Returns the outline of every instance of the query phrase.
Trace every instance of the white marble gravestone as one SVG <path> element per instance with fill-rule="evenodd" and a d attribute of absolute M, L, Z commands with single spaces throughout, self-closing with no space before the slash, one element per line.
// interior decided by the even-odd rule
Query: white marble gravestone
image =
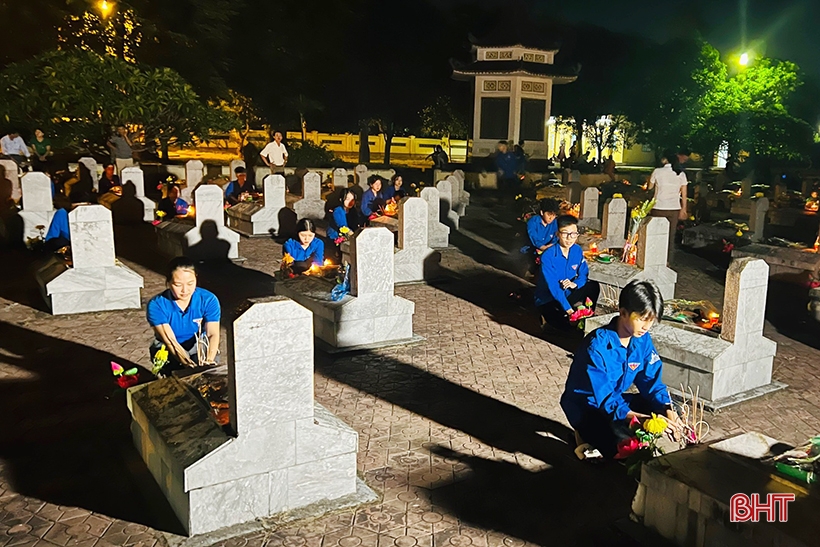
<path fill-rule="evenodd" d="M 466 205 L 461 201 L 463 194 L 464 180 L 453 174 L 446 177 L 446 180 L 450 182 L 451 187 L 452 209 L 460 217 L 465 216 L 466 212 Z"/>
<path fill-rule="evenodd" d="M 185 234 L 186 246 L 185 254 L 192 258 L 201 260 L 227 258 L 235 259 L 239 257 L 238 250 L 239 235 L 225 226 L 224 201 L 224 196 L 220 187 L 215 185 L 203 185 L 198 188 L 195 194 L 195 208 L 196 227 Z M 227 255 L 223 252 L 225 247 L 223 242 L 229 244 Z M 216 232 L 211 231 L 215 226 Z M 218 243 L 213 242 L 215 237 Z"/>
<path fill-rule="evenodd" d="M 750 237 L 753 242 L 758 242 L 762 240 L 764 236 L 764 230 L 766 221 L 767 213 L 769 209 L 769 199 L 762 197 L 752 201 L 749 225 Z"/>
<path fill-rule="evenodd" d="M 421 190 L 420 197 L 427 202 L 428 222 L 428 245 L 432 248 L 447 248 L 449 245 L 449 240 L 450 228 L 440 221 L 440 194 L 437 188 L 433 187 L 426 187 Z"/>
<path fill-rule="evenodd" d="M 466 213 L 466 207 L 469 206 L 471 194 L 465 190 L 466 176 L 463 170 L 458 169 L 453 172 L 453 176 L 455 176 L 459 182 L 458 187 L 458 194 L 457 199 L 459 206 L 459 212 L 460 216 L 464 216 Z"/>
<path fill-rule="evenodd" d="M 672 392 L 677 392 L 681 384 L 701 391 L 699 395 L 710 408 L 720 408 L 782 388 L 782 384 L 772 382 L 773 357 L 776 353 L 776 343 L 763 336 L 768 280 L 768 265 L 762 260 L 750 258 L 733 259 L 727 273 L 724 297 L 721 335 L 717 337 L 711 333 L 683 328 L 672 323 L 661 323 L 653 328 L 652 335 L 654 344 L 664 362 L 663 379 Z M 607 323 L 613 316 L 602 316 L 587 320 L 587 330 Z"/>
<path fill-rule="evenodd" d="M 297 221 L 306 218 L 313 220 L 324 220 L 326 212 L 326 202 L 321 197 L 321 184 L 322 180 L 320 174 L 315 172 L 307 172 L 303 178 L 303 198 L 293 204 L 294 210 L 297 216 Z"/>
<path fill-rule="evenodd" d="M 230 162 L 229 168 L 229 172 L 230 180 L 235 180 L 235 171 L 237 167 L 246 168 L 246 164 L 244 160 L 235 159 Z"/>
<path fill-rule="evenodd" d="M 228 224 L 234 230 L 249 237 L 274 235 L 278 235 L 280 224 L 280 212 L 286 208 L 286 181 L 282 175 L 274 175 L 266 174 L 263 183 L 263 203 L 240 203 L 231 207 L 227 210 Z"/>
<path fill-rule="evenodd" d="M 334 189 L 346 189 L 348 186 L 348 177 L 347 170 L 343 168 L 335 168 L 332 173 L 332 180 Z"/>
<path fill-rule="evenodd" d="M 603 211 L 602 232 L 602 241 L 599 247 L 600 250 L 611 249 L 623 249 L 625 242 L 625 236 L 628 213 L 627 204 L 624 198 L 611 198 L 605 203 Z"/>
<path fill-rule="evenodd" d="M 0 159 L 0 164 L 5 168 L 6 178 L 12 182 L 12 199 L 16 202 L 20 200 L 22 195 L 22 192 L 19 173 L 17 164 L 12 159 Z"/>
<path fill-rule="evenodd" d="M 137 166 L 131 166 L 123 169 L 120 175 L 120 182 L 124 185 L 128 182 L 132 182 L 136 189 L 136 196 L 143 204 L 144 211 L 143 220 L 148 222 L 153 221 L 156 207 L 156 203 L 146 197 L 144 183 L 144 174 L 141 168 Z"/>
<path fill-rule="evenodd" d="M 367 191 L 369 187 L 367 183 L 368 175 L 368 169 L 366 165 L 359 164 L 354 168 L 355 178 L 355 182 L 363 191 Z"/>
<path fill-rule="evenodd" d="M 584 189 L 582 195 L 579 220 L 578 225 L 581 227 L 585 227 L 597 230 L 601 230 L 601 222 L 598 216 L 599 193 L 598 189 L 594 187 Z"/>
<path fill-rule="evenodd" d="M 394 283 L 417 282 L 432 279 L 437 275 L 441 257 L 440 253 L 430 248 L 428 240 L 428 210 L 427 203 L 424 199 L 417 197 L 406 197 L 399 202 L 398 211 L 399 228 L 398 237 L 398 249 L 394 256 Z"/>
<path fill-rule="evenodd" d="M 192 203 L 195 189 L 203 180 L 205 175 L 205 166 L 201 160 L 189 160 L 185 165 L 185 176 L 186 186 L 181 189 L 181 196 L 188 204 Z"/>
<path fill-rule="evenodd" d="M 439 181 L 436 185 L 440 195 L 441 210 L 440 208 L 441 221 L 452 229 L 457 231 L 459 228 L 459 218 L 458 214 L 453 208 L 453 189 L 452 182 L 446 179 L 442 181 Z"/>
<path fill-rule="evenodd" d="M 80 205 L 68 214 L 73 267 L 67 269 L 61 259 L 53 259 L 37 272 L 37 280 L 44 296 L 54 315 L 124 309 L 137 309 L 141 307 L 140 290 L 143 286 L 143 277 L 116 261 L 114 244 L 113 223 L 110 210 L 101 205 Z"/>
<path fill-rule="evenodd" d="M 313 320 L 311 312 L 291 300 L 279 296 L 254 301 L 229 328 L 228 367 L 230 434 L 223 430 L 193 391 L 174 376 L 128 389 L 127 402 L 133 418 L 131 429 L 135 446 L 189 535 L 196 535 L 294 510 L 313 516 L 376 499 L 376 495 L 357 479 L 358 433 L 314 400 L 314 373 Z"/>
<path fill-rule="evenodd" d="M 77 161 L 83 164 L 90 172 L 92 177 L 93 185 L 95 191 L 99 191 L 99 180 L 101 176 L 101 168 L 97 162 L 93 157 L 82 157 Z"/>
<path fill-rule="evenodd" d="M 602 285 L 601 298 L 612 299 L 616 305 L 621 290 L 632 280 L 650 280 L 656 283 L 665 301 L 674 298 L 677 273 L 667 267 L 669 222 L 665 218 L 653 217 L 646 220 L 639 230 L 638 236 L 636 265 L 631 265 L 619 262 L 605 264 L 594 261 L 589 263 L 589 278 L 598 282 Z"/>
<path fill-rule="evenodd" d="M 52 193 L 52 183 L 49 177 L 43 173 L 37 172 L 31 172 L 24 175 L 21 182 L 22 192 L 22 203 L 23 207 L 19 214 L 23 221 L 23 243 L 29 240 L 44 239 L 54 213 Z M 43 227 L 38 230 L 38 226 Z"/>
<path fill-rule="evenodd" d="M 413 340 L 412 323 L 415 303 L 394 295 L 394 235 L 385 227 L 359 229 L 350 242 L 351 254 L 350 274 L 351 292 L 338 302 L 331 301 L 329 296 L 335 282 L 314 276 L 300 276 L 295 279 L 279 282 L 275 286 L 276 293 L 293 299 L 313 312 L 315 336 L 333 350 L 349 350 L 406 343 Z"/>

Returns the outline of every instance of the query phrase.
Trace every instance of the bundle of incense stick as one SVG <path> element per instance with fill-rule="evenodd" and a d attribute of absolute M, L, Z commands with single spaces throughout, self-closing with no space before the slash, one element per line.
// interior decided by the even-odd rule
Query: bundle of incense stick
<path fill-rule="evenodd" d="M 702 441 L 709 434 L 710 430 L 709 424 L 704 420 L 705 404 L 703 400 L 699 398 L 699 385 L 694 393 L 690 387 L 685 388 L 681 383 L 680 388 L 681 395 L 683 400 L 681 406 L 681 418 L 683 422 L 685 431 L 681 441 L 684 444 L 696 444 Z"/>

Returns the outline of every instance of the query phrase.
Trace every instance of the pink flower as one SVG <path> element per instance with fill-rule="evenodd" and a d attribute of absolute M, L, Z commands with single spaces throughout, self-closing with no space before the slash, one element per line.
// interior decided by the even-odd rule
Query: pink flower
<path fill-rule="evenodd" d="M 646 443 L 641 443 L 636 437 L 630 437 L 619 442 L 617 446 L 617 453 L 614 459 L 626 459 L 639 450 L 645 447 Z"/>
<path fill-rule="evenodd" d="M 630 421 L 629 425 L 630 429 L 633 429 L 637 427 L 640 427 L 640 421 L 637 417 L 633 415 L 632 419 Z"/>

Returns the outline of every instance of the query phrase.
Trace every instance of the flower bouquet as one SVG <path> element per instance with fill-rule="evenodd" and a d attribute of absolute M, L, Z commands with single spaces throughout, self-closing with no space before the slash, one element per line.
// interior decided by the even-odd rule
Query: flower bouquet
<path fill-rule="evenodd" d="M 111 361 L 110 363 L 113 374 L 119 387 L 126 389 L 138 383 L 139 377 L 138 369 L 136 367 L 126 370 L 122 366 L 115 362 Z"/>
<path fill-rule="evenodd" d="M 576 323 L 579 329 L 583 330 L 585 326 L 585 322 L 584 319 L 593 315 L 594 315 L 593 304 L 590 298 L 587 298 L 584 304 L 578 307 L 569 318 L 571 323 Z"/>
<path fill-rule="evenodd" d="M 283 276 L 287 279 L 291 279 L 296 277 L 296 274 L 292 271 L 292 266 L 294 262 L 294 258 L 289 254 L 285 253 L 280 264 L 280 270 Z"/>
<path fill-rule="evenodd" d="M 160 348 L 154 355 L 152 361 L 152 373 L 156 376 L 160 375 L 163 368 L 169 361 L 169 353 L 165 345 L 163 343 Z"/>
<path fill-rule="evenodd" d="M 655 199 L 642 202 L 631 211 L 631 222 L 628 237 L 624 246 L 623 254 L 621 259 L 623 263 L 635 264 L 637 256 L 637 243 L 639 230 L 643 222 L 656 203 Z"/>
<path fill-rule="evenodd" d="M 334 241 L 337 246 L 349 240 L 352 234 L 352 232 L 349 227 L 343 226 L 338 229 L 339 235 Z"/>
<path fill-rule="evenodd" d="M 156 219 L 151 223 L 155 226 L 161 223 L 166 215 L 166 212 L 161 210 L 156 210 L 155 215 Z"/>
<path fill-rule="evenodd" d="M 638 473 L 643 463 L 666 452 L 659 446 L 658 442 L 668 427 L 668 421 L 663 417 L 653 413 L 650 418 L 644 420 L 643 424 L 634 416 L 629 426 L 634 436 L 624 439 L 618 443 L 615 459 L 624 460 L 630 475 Z"/>

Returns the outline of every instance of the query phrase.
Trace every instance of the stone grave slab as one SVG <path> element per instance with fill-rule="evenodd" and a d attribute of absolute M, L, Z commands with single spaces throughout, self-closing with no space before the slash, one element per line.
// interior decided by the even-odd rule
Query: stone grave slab
<path fill-rule="evenodd" d="M 295 202 L 293 207 L 299 221 L 304 218 L 316 221 L 320 221 L 324 220 L 326 213 L 326 202 L 321 197 L 321 187 L 322 179 L 318 172 L 307 172 L 303 178 L 303 196 L 301 200 Z"/>
<path fill-rule="evenodd" d="M 150 199 L 146 197 L 144 183 L 144 174 L 142 169 L 137 166 L 132 166 L 123 169 L 120 175 L 120 180 L 123 185 L 128 182 L 132 182 L 136 189 L 136 197 L 142 202 L 144 210 L 143 220 L 147 222 L 153 221 L 156 207 L 156 203 Z"/>
<path fill-rule="evenodd" d="M 206 171 L 204 163 L 200 160 L 189 160 L 185 165 L 185 174 L 184 178 L 186 182 L 185 187 L 181 188 L 181 197 L 190 204 L 194 199 L 194 192 L 196 188 L 204 179 Z"/>
<path fill-rule="evenodd" d="M 445 224 L 441 222 L 440 215 L 441 201 L 439 190 L 434 187 L 424 187 L 420 193 L 420 197 L 427 202 L 428 222 L 428 246 L 432 248 L 447 248 L 449 245 L 449 240 L 450 228 Z"/>
<path fill-rule="evenodd" d="M 93 185 L 95 191 L 99 191 L 99 180 L 101 177 L 102 166 L 100 166 L 96 160 L 92 157 L 82 157 L 77 161 L 87 167 L 90 172 L 92 177 Z"/>
<path fill-rule="evenodd" d="M 740 247 L 735 247 L 732 251 L 732 258 L 752 257 L 765 261 L 769 266 L 769 276 L 800 276 L 810 273 L 820 272 L 820 254 L 810 249 L 798 249 L 774 246 L 759 243 Z"/>
<path fill-rule="evenodd" d="M 239 259 L 238 245 L 240 238 L 239 234 L 225 226 L 224 199 L 221 188 L 216 185 L 202 185 L 196 190 L 195 212 L 196 226 L 192 227 L 187 222 L 176 219 L 160 223 L 156 227 L 159 248 L 161 252 L 171 257 L 184 255 L 197 260 Z"/>
<path fill-rule="evenodd" d="M 329 294 L 335 283 L 329 280 L 312 276 L 301 276 L 295 279 L 278 282 L 275 287 L 276 294 L 289 297 L 312 311 L 315 337 L 331 351 L 350 350 L 404 344 L 419 339 L 413 336 L 412 321 L 415 303 L 394 295 L 394 236 L 388 229 L 379 227 L 360 229 L 351 240 L 351 292 L 338 302 L 331 301 Z"/>
<path fill-rule="evenodd" d="M 233 230 L 250 237 L 259 237 L 272 235 L 278 235 L 280 226 L 280 212 L 286 208 L 286 185 L 285 178 L 280 175 L 273 175 L 267 174 L 263 183 L 264 191 L 262 203 L 241 203 L 230 207 L 227 211 L 228 224 Z"/>
<path fill-rule="evenodd" d="M 354 169 L 355 178 L 355 182 L 363 191 L 367 191 L 369 188 L 367 181 L 369 174 L 368 169 L 366 165 L 358 164 Z"/>
<path fill-rule="evenodd" d="M 356 478 L 358 434 L 313 399 L 313 337 L 311 312 L 282 296 L 255 300 L 230 327 L 227 373 L 230 423 L 220 428 L 212 412 L 193 387 L 173 376 L 129 389 L 126 398 L 133 418 L 131 431 L 137 449 L 189 535 L 198 535 L 296 510 L 314 516 L 376 499 L 376 495 Z"/>
<path fill-rule="evenodd" d="M 601 230 L 601 221 L 598 216 L 599 190 L 595 187 L 589 187 L 583 191 L 582 196 L 578 226 L 588 228 L 595 230 Z"/>
<path fill-rule="evenodd" d="M 602 229 L 602 238 L 599 249 L 622 249 L 626 242 L 625 236 L 626 232 L 628 214 L 628 208 L 625 199 L 620 198 L 611 198 L 605 202 L 603 212 Z"/>
<path fill-rule="evenodd" d="M 332 181 L 334 189 L 344 189 L 348 187 L 348 177 L 347 170 L 343 168 L 335 168 L 332 173 Z"/>
<path fill-rule="evenodd" d="M 621 289 L 632 280 L 650 280 L 656 283 L 661 291 L 664 299 L 670 299 L 674 298 L 677 273 L 666 266 L 668 251 L 668 238 L 669 222 L 665 218 L 653 217 L 643 224 L 639 231 L 638 242 L 638 249 L 636 265 L 631 265 L 619 262 L 604 264 L 594 261 L 589 262 L 589 278 L 601 283 L 601 297 L 598 301 L 607 300 L 612 300 L 617 303 Z"/>
<path fill-rule="evenodd" d="M 73 266 L 68 269 L 63 261 L 53 258 L 35 274 L 42 293 L 53 314 L 58 315 L 124 309 L 137 309 L 141 307 L 140 290 L 143 286 L 143 278 L 135 272 L 117 261 L 115 256 L 113 224 L 110 210 L 101 205 L 80 205 L 68 214 Z"/>
<path fill-rule="evenodd" d="M 758 433 L 751 432 L 709 445 L 699 445 L 654 459 L 642 467 L 639 488 L 632 508 L 644 525 L 676 545 L 736 547 L 782 546 L 805 547 L 816 544 L 816 516 L 820 508 L 820 502 L 815 494 L 784 479 L 773 479 L 773 468 L 759 461 L 785 445 Z M 795 501 L 788 504 L 788 521 L 770 523 L 764 518 L 758 522 L 730 523 L 730 498 L 737 493 L 758 494 L 764 501 L 769 493 L 795 494 Z"/>
<path fill-rule="evenodd" d="M 440 195 L 440 209 L 441 221 L 450 228 L 457 231 L 459 228 L 460 217 L 453 208 L 453 186 L 450 180 L 446 179 L 437 183 L 436 187 Z"/>
<path fill-rule="evenodd" d="M 52 194 L 52 184 L 50 178 L 43 173 L 31 172 L 24 175 L 21 182 L 22 194 L 22 209 L 19 214 L 23 221 L 23 242 L 39 239 L 44 239 L 54 213 Z"/>
<path fill-rule="evenodd" d="M 399 202 L 398 215 L 399 228 L 398 233 L 398 248 L 394 256 L 394 283 L 420 282 L 432 279 L 438 274 L 441 254 L 429 247 L 428 239 L 428 215 L 427 204 L 424 199 L 416 197 L 406 197 Z"/>
<path fill-rule="evenodd" d="M 21 199 L 22 193 L 21 183 L 17 164 L 12 159 L 0 159 L 0 166 L 5 167 L 6 178 L 12 182 L 12 198 L 16 203 Z"/>
<path fill-rule="evenodd" d="M 723 313 L 723 324 L 720 336 L 705 330 L 685 328 L 673 322 L 665 322 L 654 326 L 651 333 L 654 344 L 664 363 L 663 380 L 672 393 L 680 393 L 680 385 L 700 390 L 700 396 L 708 408 L 717 409 L 781 389 L 786 386 L 772 380 L 773 359 L 777 348 L 777 344 L 763 336 L 768 276 L 768 267 L 764 261 L 746 258 L 733 261 L 727 274 Z M 615 314 L 586 319 L 587 332 L 609 323 Z"/>

